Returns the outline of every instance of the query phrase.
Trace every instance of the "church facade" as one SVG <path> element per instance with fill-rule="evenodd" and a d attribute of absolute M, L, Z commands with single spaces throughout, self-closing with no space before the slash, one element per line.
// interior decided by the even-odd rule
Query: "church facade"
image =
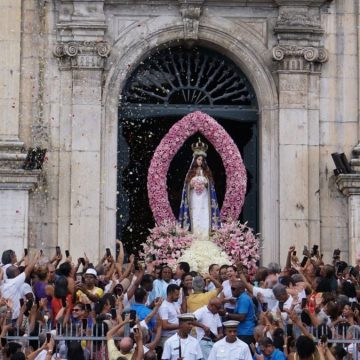
<path fill-rule="evenodd" d="M 69 250 L 75 259 L 85 253 L 92 259 L 99 258 L 107 247 L 113 247 L 132 211 L 122 196 L 128 194 L 121 183 L 120 166 L 130 160 L 141 164 L 141 158 L 131 158 L 137 147 L 129 143 L 135 128 L 125 128 L 137 121 L 149 124 L 155 119 L 179 119 L 192 110 L 202 110 L 232 129 L 231 136 L 238 137 L 244 161 L 251 176 L 244 210 L 262 236 L 262 262 L 279 261 L 284 264 L 289 245 L 296 244 L 298 250 L 318 244 L 326 261 L 331 261 L 333 249 L 340 248 L 343 259 L 355 262 L 360 246 L 360 157 L 359 89 L 360 9 L 359 0 L 133 0 L 2 0 L 0 30 L 2 52 L 0 64 L 0 231 L 3 248 L 12 248 L 19 253 L 24 248 L 42 248 L 46 254 L 53 253 L 56 245 Z M 331 153 L 345 153 L 351 165 L 336 176 Z M 134 185 L 147 175 L 141 172 L 130 180 Z M 34 153 L 44 160 L 43 168 L 31 157 Z M 246 132 L 252 133 L 243 141 Z M 136 215 L 141 218 L 141 207 Z"/>

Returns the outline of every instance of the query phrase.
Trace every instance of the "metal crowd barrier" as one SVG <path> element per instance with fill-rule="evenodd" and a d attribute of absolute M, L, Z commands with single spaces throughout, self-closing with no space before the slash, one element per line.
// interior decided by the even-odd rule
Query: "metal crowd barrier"
<path fill-rule="evenodd" d="M 21 335 L 20 329 L 16 327 L 16 334 L 4 337 L 9 341 L 13 341 L 21 343 L 24 347 L 28 347 L 32 342 L 36 342 L 35 346 L 40 347 L 45 340 L 47 332 L 56 330 L 56 335 L 53 337 L 56 343 L 56 352 L 61 354 L 61 347 L 66 345 L 69 341 L 80 341 L 85 352 L 85 357 L 90 360 L 95 359 L 107 359 L 106 341 L 106 326 L 103 322 L 91 325 L 86 324 L 86 329 L 81 326 L 68 325 L 65 327 L 59 326 L 55 329 L 48 327 L 39 327 L 36 335 L 32 334 Z M 349 346 L 353 353 L 348 355 L 347 359 L 359 360 L 360 342 L 360 326 L 355 325 L 346 327 L 340 326 L 330 329 L 324 325 L 315 328 L 309 327 L 308 330 L 314 337 L 315 342 L 323 341 L 323 335 L 327 335 L 327 344 L 343 344 L 344 349 L 348 352 Z M 120 340 L 122 337 L 114 337 L 114 340 Z M 291 335 L 287 333 L 285 328 L 285 335 Z M 351 335 L 351 339 L 346 337 Z M 293 330 L 296 334 L 296 329 Z"/>

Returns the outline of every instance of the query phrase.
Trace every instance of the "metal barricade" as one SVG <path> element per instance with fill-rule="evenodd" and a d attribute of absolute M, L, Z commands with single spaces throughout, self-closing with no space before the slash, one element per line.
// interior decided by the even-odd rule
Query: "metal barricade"
<path fill-rule="evenodd" d="M 64 350 L 71 341 L 79 341 L 85 353 L 85 359 L 94 360 L 100 359 L 104 360 L 108 359 L 107 354 L 106 324 L 103 322 L 92 324 L 86 324 L 80 323 L 75 324 L 70 324 L 65 327 L 59 326 L 55 329 L 48 327 L 38 327 L 36 334 L 33 332 L 30 334 L 21 334 L 21 329 L 16 328 L 14 334 L 8 334 L 5 338 L 9 341 L 19 342 L 25 347 L 31 346 L 37 348 L 41 346 L 46 339 L 46 333 L 51 332 L 56 335 L 52 335 L 55 341 L 55 345 L 56 353 L 59 354 Z M 315 342 L 324 340 L 323 336 L 326 335 L 326 340 L 329 345 L 341 344 L 348 354 L 347 360 L 360 360 L 359 356 L 360 346 L 360 326 L 356 325 L 348 326 L 338 326 L 331 328 L 324 325 L 315 328 L 309 327 L 308 332 L 313 335 Z M 114 337 L 113 340 L 120 340 L 122 337 Z"/>
<path fill-rule="evenodd" d="M 43 327 L 39 326 L 36 331 L 29 333 L 22 334 L 23 330 L 19 328 L 15 328 L 15 333 L 12 332 L 5 337 L 8 342 L 12 341 L 20 343 L 24 348 L 31 347 L 34 349 L 41 347 L 46 339 L 46 333 L 51 332 L 52 336 L 55 341 L 56 354 L 63 352 L 64 353 L 70 341 L 76 341 L 80 342 L 85 354 L 85 358 L 92 360 L 93 359 L 107 359 L 107 353 L 106 324 L 102 322 L 103 323 L 96 323 L 91 326 L 85 325 L 87 326 L 83 328 L 81 323 L 77 324 L 70 324 L 64 327 L 59 326 L 55 329 L 48 327 Z M 113 337 L 114 340 L 120 340 L 122 337 Z"/>

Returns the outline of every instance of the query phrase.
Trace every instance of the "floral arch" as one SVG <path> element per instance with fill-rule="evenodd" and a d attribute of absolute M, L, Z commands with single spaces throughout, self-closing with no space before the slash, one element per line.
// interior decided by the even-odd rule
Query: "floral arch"
<path fill-rule="evenodd" d="M 226 191 L 221 213 L 221 217 L 222 221 L 229 219 L 235 220 L 239 217 L 245 198 L 247 177 L 246 176 L 246 170 L 239 151 L 233 140 L 221 125 L 214 119 L 208 115 L 200 111 L 196 111 L 185 116 L 181 120 L 174 124 L 158 145 L 151 161 L 148 172 L 147 187 L 150 206 L 154 216 L 155 221 L 159 224 L 165 221 L 174 221 L 175 217 L 173 213 L 168 199 L 167 184 L 167 174 L 172 160 L 184 142 L 188 138 L 199 131 L 213 146 L 220 155 L 223 162 L 226 174 Z"/>

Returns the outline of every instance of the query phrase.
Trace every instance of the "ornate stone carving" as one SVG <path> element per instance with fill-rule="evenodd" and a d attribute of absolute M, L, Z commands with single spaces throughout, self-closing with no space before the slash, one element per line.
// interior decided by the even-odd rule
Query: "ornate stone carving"
<path fill-rule="evenodd" d="M 302 27 L 319 28 L 321 27 L 320 22 L 320 17 L 318 16 L 311 16 L 307 14 L 303 13 L 293 14 L 295 13 L 286 12 L 282 12 L 278 17 L 276 25 L 278 28 L 281 27 Z"/>
<path fill-rule="evenodd" d="M 61 42 L 57 44 L 54 50 L 54 56 L 59 59 L 59 65 L 61 69 L 101 69 L 104 67 L 105 59 L 109 56 L 111 49 L 110 45 L 106 41 L 98 42 L 94 42 L 80 41 L 78 42 Z"/>
<path fill-rule="evenodd" d="M 320 47 L 310 47 L 288 46 L 275 46 L 273 49 L 273 58 L 277 65 L 277 70 L 293 71 L 297 72 L 298 71 L 321 71 L 321 64 L 328 60 L 328 56 L 327 52 L 324 48 Z"/>
<path fill-rule="evenodd" d="M 178 0 L 180 7 L 180 11 L 182 18 L 184 26 L 184 38 L 187 39 L 194 39 L 194 40 L 198 39 L 198 31 L 200 18 L 204 1 L 205 0 Z"/>

